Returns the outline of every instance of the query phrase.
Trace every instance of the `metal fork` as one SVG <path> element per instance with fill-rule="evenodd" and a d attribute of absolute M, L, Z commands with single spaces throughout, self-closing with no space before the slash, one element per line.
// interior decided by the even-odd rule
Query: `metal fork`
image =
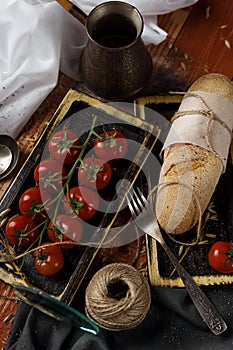
<path fill-rule="evenodd" d="M 145 197 L 137 187 L 138 195 L 133 189 L 133 196 L 130 192 L 126 197 L 129 209 L 135 222 L 139 228 L 147 234 L 151 236 L 159 242 L 167 254 L 184 284 L 192 300 L 203 320 L 215 335 L 219 335 L 224 332 L 228 327 L 214 306 L 193 279 L 179 262 L 164 240 L 162 236 L 158 222 L 156 216 Z"/>

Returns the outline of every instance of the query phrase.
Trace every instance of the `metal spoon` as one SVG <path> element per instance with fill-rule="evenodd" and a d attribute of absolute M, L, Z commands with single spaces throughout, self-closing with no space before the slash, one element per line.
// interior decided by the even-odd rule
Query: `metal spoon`
<path fill-rule="evenodd" d="M 15 167 L 17 163 L 19 156 L 19 151 L 18 146 L 15 140 L 11 136 L 7 135 L 0 135 L 0 180 L 1 180 L 11 173 Z"/>

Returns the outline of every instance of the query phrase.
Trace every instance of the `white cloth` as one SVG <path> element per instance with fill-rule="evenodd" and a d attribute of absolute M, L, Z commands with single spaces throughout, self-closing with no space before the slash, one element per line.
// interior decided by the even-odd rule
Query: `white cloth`
<path fill-rule="evenodd" d="M 74 79 L 78 79 L 78 68 L 80 55 L 87 41 L 87 35 L 84 26 L 80 23 L 66 11 L 55 0 L 0 0 L 0 7 L 0 122 L 0 134 L 8 134 L 15 138 L 34 112 L 48 95 L 57 83 L 59 69 Z M 126 1 L 137 7 L 144 17 L 145 25 L 143 35 L 144 42 L 158 44 L 166 38 L 166 33 L 156 24 L 156 15 L 165 13 L 194 4 L 197 0 L 144 0 Z M 87 15 L 92 8 L 103 1 L 73 0 Z"/>

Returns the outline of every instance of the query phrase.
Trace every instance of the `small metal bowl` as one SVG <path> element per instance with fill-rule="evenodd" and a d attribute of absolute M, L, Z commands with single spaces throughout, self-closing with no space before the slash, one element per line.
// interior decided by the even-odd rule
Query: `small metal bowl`
<path fill-rule="evenodd" d="M 19 157 L 19 151 L 18 146 L 16 142 L 11 136 L 7 135 L 0 135 L 0 180 L 1 180 L 7 176 L 12 172 L 16 165 Z"/>

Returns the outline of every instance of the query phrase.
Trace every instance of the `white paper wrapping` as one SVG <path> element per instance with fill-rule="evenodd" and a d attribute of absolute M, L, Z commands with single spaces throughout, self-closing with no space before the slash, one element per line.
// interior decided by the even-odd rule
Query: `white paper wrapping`
<path fill-rule="evenodd" d="M 0 7 L 0 122 L 0 134 L 8 134 L 16 138 L 30 117 L 55 86 L 57 82 L 59 70 L 75 79 L 78 79 L 78 72 L 79 58 L 87 40 L 87 36 L 84 26 L 68 13 L 55 0 L 0 0 Z M 144 0 L 126 1 L 137 7 L 144 17 L 145 26 L 142 39 L 147 43 L 157 44 L 164 40 L 167 34 L 157 26 L 156 15 L 166 13 L 194 4 L 198 0 Z M 73 0 L 82 10 L 88 14 L 92 8 L 103 1 Z"/>
<path fill-rule="evenodd" d="M 204 148 L 220 157 L 222 161 L 224 170 L 225 170 L 232 136 L 233 124 L 233 105 L 230 101 L 215 93 L 196 91 L 184 97 L 178 111 L 178 116 L 182 111 L 183 115 L 174 120 L 163 147 L 163 150 L 170 146 L 178 143 L 193 144 Z M 210 112 L 210 116 L 206 115 L 197 111 Z M 211 113 L 213 118 L 211 120 Z"/>

